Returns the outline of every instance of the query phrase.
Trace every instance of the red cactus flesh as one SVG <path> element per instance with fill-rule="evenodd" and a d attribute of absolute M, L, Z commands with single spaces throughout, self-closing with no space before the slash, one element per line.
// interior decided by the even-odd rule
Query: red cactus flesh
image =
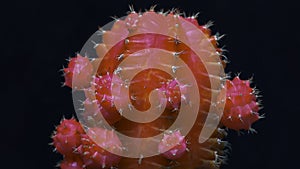
<path fill-rule="evenodd" d="M 238 77 L 235 77 L 232 81 L 228 80 L 227 79 L 227 84 L 226 103 L 223 116 L 222 117 L 222 123 L 227 127 L 235 130 L 239 130 L 243 129 L 248 130 L 251 128 L 252 123 L 253 123 L 259 119 L 260 117 L 258 113 L 259 108 L 258 104 L 256 100 L 257 100 L 254 89 L 251 88 L 249 80 L 242 80 Z"/>
<path fill-rule="evenodd" d="M 171 80 L 170 82 L 164 83 L 160 89 L 166 96 L 167 98 L 167 108 L 171 110 L 175 110 L 179 109 L 180 104 L 181 100 L 181 98 L 186 99 L 184 95 L 186 94 L 186 90 L 184 90 L 188 87 L 184 85 L 180 85 L 176 80 Z"/>
<path fill-rule="evenodd" d="M 71 157 L 66 157 L 60 164 L 60 168 L 63 169 L 84 169 L 84 164 L 81 157 L 79 156 L 73 156 Z"/>
<path fill-rule="evenodd" d="M 217 169 L 226 159 L 226 150 L 227 142 L 222 140 L 227 134 L 222 128 L 223 126 L 236 130 L 251 130 L 251 124 L 259 119 L 258 106 L 254 90 L 250 87 L 249 82 L 241 80 L 237 77 L 231 81 L 226 79 L 221 74 L 227 62 L 223 59 L 222 50 L 218 45 L 219 36 L 211 35 L 210 24 L 200 25 L 195 17 L 184 18 L 174 11 L 167 13 L 157 13 L 152 10 L 144 13 L 137 13 L 133 11 L 123 20 L 117 20 L 109 31 L 101 30 L 103 42 L 94 46 L 98 57 L 90 61 L 89 58 L 78 55 L 70 60 L 68 67 L 64 69 L 65 75 L 65 84 L 75 90 L 84 90 L 86 99 L 83 103 L 84 111 L 81 115 L 88 126 L 86 133 L 82 129 L 80 124 L 73 119 L 62 121 L 53 137 L 54 145 L 59 153 L 63 154 L 65 159 L 60 165 L 62 169 L 94 169 L 98 168 L 139 169 L 153 169 L 166 168 L 179 169 L 183 168 L 190 169 L 202 168 L 209 169 Z M 127 69 L 138 69 L 140 64 L 150 65 L 155 63 L 151 56 L 153 52 L 143 49 L 160 49 L 173 56 L 181 59 L 192 73 L 184 76 L 193 76 L 198 90 L 192 91 L 200 96 L 198 113 L 195 117 L 195 122 L 187 134 L 183 136 L 180 126 L 172 131 L 167 129 L 175 122 L 179 115 L 180 109 L 186 105 L 199 104 L 190 99 L 189 84 L 182 83 L 183 78 L 175 78 L 170 74 L 160 69 L 151 67 L 138 72 L 128 83 L 117 74 L 121 71 L 120 64 L 128 58 L 132 57 L 137 60 L 136 64 Z M 150 138 L 164 132 L 163 138 L 156 140 L 157 146 L 152 147 L 159 154 L 145 157 L 140 153 L 140 158 L 124 156 L 124 145 L 120 135 L 115 132 L 134 138 Z M 198 140 L 210 112 L 210 106 L 217 103 L 211 101 L 214 93 L 221 93 L 226 91 L 226 102 L 223 115 L 220 123 L 209 138 L 203 144 Z M 147 111 L 152 105 L 149 98 L 151 94 L 155 90 L 164 95 L 158 98 L 159 106 L 165 103 L 166 107 L 158 118 L 150 122 L 136 122 L 126 118 L 122 114 L 122 107 L 134 108 L 139 111 Z M 189 45 L 197 44 L 203 53 L 213 51 L 208 61 L 203 61 Z M 167 64 L 174 74 L 182 67 L 171 64 Z M 172 37 L 161 34 L 152 33 L 154 29 L 160 32 L 173 32 Z M 212 78 L 218 79 L 218 89 L 213 89 Z M 136 145 L 137 152 L 147 148 L 146 144 Z M 128 87 L 128 93 L 121 93 L 121 85 Z M 138 61 L 144 56 L 150 56 L 146 61 Z M 178 35 L 190 44 L 185 43 L 178 39 Z M 113 130 L 106 129 L 107 124 L 112 126 Z M 209 72 L 207 67 L 213 70 L 214 74 Z M 113 89 L 119 96 L 113 95 Z M 186 110 L 185 115 L 192 113 Z M 100 127 L 103 121 L 108 122 Z M 226 83 L 223 88 L 222 82 Z M 121 97 L 125 95 L 129 97 Z"/>
<path fill-rule="evenodd" d="M 83 115 L 85 120 L 90 124 L 91 124 L 105 120 L 109 123 L 107 124 L 113 124 L 121 119 L 121 116 L 118 111 L 114 105 L 114 101 L 120 99 L 117 97 L 113 97 L 111 93 L 112 77 L 112 75 L 108 74 L 106 74 L 106 75 L 94 77 L 94 81 L 91 83 L 91 87 L 84 90 L 87 97 L 85 101 L 83 102 L 85 110 L 85 112 Z"/>
<path fill-rule="evenodd" d="M 63 70 L 65 74 L 65 85 L 69 87 L 80 88 L 84 88 L 89 86 L 89 82 L 91 81 L 91 76 L 93 72 L 93 67 L 88 58 L 86 57 L 82 57 L 81 55 L 77 54 L 77 56 L 73 58 L 71 58 L 69 62 L 68 67 L 63 69 Z"/>
<path fill-rule="evenodd" d="M 114 100 L 119 98 L 112 96 L 111 92 L 112 76 L 108 74 L 105 75 L 95 77 L 94 83 L 95 83 L 96 100 L 98 101 L 100 106 L 100 110 L 103 116 L 109 124 L 112 124 L 116 122 L 121 119 L 121 116 L 118 111 L 114 105 Z"/>
<path fill-rule="evenodd" d="M 180 131 L 176 131 L 169 134 L 165 134 L 159 145 L 159 152 L 161 152 L 163 156 L 169 159 L 174 160 L 179 158 L 185 153 L 186 149 L 186 139 L 185 141 L 184 136 L 181 135 Z"/>
<path fill-rule="evenodd" d="M 81 144 L 81 134 L 85 133 L 84 132 L 81 126 L 81 124 L 74 119 L 73 118 L 69 120 L 66 120 L 68 119 L 63 120 L 59 126 L 57 126 L 55 135 L 53 137 L 54 145 L 57 151 L 62 154 L 67 156 L 72 155 L 73 151 Z"/>
<path fill-rule="evenodd" d="M 123 151 L 122 150 L 122 146 L 120 141 L 117 136 L 113 131 L 109 131 L 105 129 L 99 128 L 90 128 L 88 132 L 89 135 L 93 137 L 93 141 L 86 135 L 82 135 L 82 144 L 80 148 L 79 147 L 79 151 L 82 155 L 83 160 L 85 165 L 89 168 L 93 169 L 94 168 L 109 168 L 114 166 L 117 165 L 121 158 L 120 156 L 114 154 L 114 153 Z M 102 148 L 103 147 L 107 148 L 106 149 L 106 150 Z"/>

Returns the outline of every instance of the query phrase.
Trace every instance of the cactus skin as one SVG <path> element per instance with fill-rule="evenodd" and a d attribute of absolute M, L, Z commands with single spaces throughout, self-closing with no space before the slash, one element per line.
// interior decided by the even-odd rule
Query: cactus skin
<path fill-rule="evenodd" d="M 180 158 L 185 152 L 187 147 L 186 142 L 187 141 L 183 138 L 185 137 L 181 135 L 180 131 L 176 131 L 169 134 L 165 134 L 159 145 L 159 152 L 161 152 L 164 157 L 168 159 L 173 160 Z M 178 142 L 180 144 L 175 144 Z"/>
<path fill-rule="evenodd" d="M 71 157 L 65 157 L 65 158 L 59 165 L 61 169 L 84 169 L 84 164 L 81 157 L 79 156 L 73 156 Z"/>
<path fill-rule="evenodd" d="M 120 157 L 112 153 L 105 150 L 101 147 L 98 145 L 100 145 L 107 148 L 111 151 L 116 153 L 116 151 L 122 151 L 122 146 L 120 141 L 117 135 L 112 131 L 107 130 L 102 128 L 90 128 L 88 131 L 89 137 L 88 135 L 82 135 L 82 144 L 78 149 L 79 152 L 82 156 L 85 166 L 92 169 L 95 168 L 110 168 L 117 165 L 122 157 Z M 89 136 L 90 136 L 94 137 L 92 141 Z"/>
<path fill-rule="evenodd" d="M 100 109 L 100 111 L 105 119 L 109 124 L 113 124 L 121 119 L 121 116 L 118 111 L 115 107 L 113 103 L 116 98 L 112 97 L 111 91 L 112 75 L 106 74 L 107 75 L 99 76 L 95 77 L 94 84 L 96 94 L 96 98 L 95 102 L 97 102 Z"/>
<path fill-rule="evenodd" d="M 231 81 L 232 80 L 227 80 L 227 84 L 226 103 L 223 116 L 221 122 L 227 127 L 238 131 L 243 129 L 246 130 L 252 130 L 251 125 L 256 121 L 260 119 L 261 117 L 258 113 L 259 109 L 259 105 L 257 101 L 257 98 L 255 94 L 255 90 L 250 87 L 250 81 L 248 80 L 242 80 L 237 76 Z"/>
<path fill-rule="evenodd" d="M 81 55 L 77 54 L 77 56 L 73 58 L 71 58 L 69 62 L 68 67 L 63 69 L 63 70 L 65 74 L 65 81 L 64 85 L 69 86 L 67 87 L 72 87 L 76 89 L 80 89 L 88 87 L 91 80 L 91 76 L 93 72 L 93 65 L 92 65 L 87 57 L 82 57 Z"/>
<path fill-rule="evenodd" d="M 103 168 L 109 168 L 115 166 L 120 161 L 120 157 L 114 154 L 103 149 L 99 145 L 106 147 L 113 152 L 122 151 L 122 146 L 120 141 L 116 134 L 112 131 L 107 130 L 102 128 L 91 128 L 88 130 L 88 134 L 94 137 L 92 141 L 86 133 L 85 133 L 79 122 L 77 122 L 74 118 L 70 119 L 64 119 L 58 127 L 57 125 L 56 131 L 52 138 L 53 138 L 53 144 L 58 152 L 64 155 L 65 159 L 59 164 L 62 169 L 81 169 L 86 168 L 90 169 L 99 168 L 100 165 Z M 97 140 L 97 143 L 93 142 Z"/>
<path fill-rule="evenodd" d="M 166 135 L 157 148 L 162 153 L 156 156 L 135 158 L 121 157 L 102 149 L 99 145 L 105 145 L 116 151 L 122 151 L 122 144 L 116 135 L 111 131 L 101 128 L 89 128 L 88 132 L 96 137 L 92 139 L 78 127 L 75 133 L 72 125 L 70 132 L 66 134 L 61 134 L 61 127 L 57 127 L 57 131 L 53 138 L 55 147 L 59 153 L 63 154 L 65 159 L 59 166 L 63 169 L 92 169 L 96 168 L 141 169 L 160 169 L 164 168 L 181 169 L 218 169 L 226 160 L 226 149 L 228 142 L 221 140 L 228 136 L 223 126 L 236 130 L 251 130 L 251 124 L 259 119 L 258 110 L 255 97 L 248 81 L 242 81 L 236 77 L 233 81 L 227 80 L 227 98 L 223 117 L 219 126 L 207 141 L 199 144 L 198 137 L 206 119 L 210 104 L 204 100 L 210 100 L 211 91 L 205 90 L 210 87 L 208 75 L 202 63 L 187 46 L 171 38 L 160 35 L 146 34 L 132 36 L 130 34 L 150 30 L 158 25 L 163 25 L 175 17 L 181 17 L 174 12 L 166 13 L 157 13 L 151 10 L 142 14 L 131 11 L 125 19 L 116 21 L 110 31 L 103 31 L 103 43 L 97 44 L 96 51 L 99 58 L 104 57 L 98 69 L 98 59 L 90 60 L 79 55 L 71 59 L 68 68 L 64 69 L 66 86 L 76 89 L 84 89 L 87 100 L 83 102 L 85 109 L 83 115 L 84 119 L 90 123 L 96 123 L 101 120 L 100 112 L 107 122 L 120 132 L 128 136 L 140 138 L 153 136 L 168 128 L 174 121 L 180 108 L 180 98 L 185 97 L 185 87 L 162 71 L 154 69 L 147 70 L 135 76 L 130 86 L 130 96 L 132 104 L 137 110 L 147 110 L 150 105 L 148 98 L 151 91 L 157 89 L 164 92 L 168 100 L 166 109 L 159 118 L 149 123 L 135 123 L 121 116 L 113 103 L 116 98 L 111 96 L 111 87 L 112 75 L 122 60 L 132 53 L 145 48 L 159 48 L 174 52 L 189 66 L 197 80 L 201 97 L 199 113 L 195 124 L 186 137 L 182 137 L 179 130 L 171 131 L 171 135 Z M 197 29 L 201 30 L 218 52 L 224 67 L 226 66 L 226 60 L 222 58 L 223 49 L 218 47 L 219 36 L 211 35 L 210 24 L 204 25 L 199 25 L 196 17 L 183 18 L 195 25 Z M 193 31 L 187 32 L 184 26 L 178 27 L 188 40 L 197 42 L 198 38 L 191 35 Z M 164 151 L 166 147 L 170 148 L 168 143 L 172 143 L 172 139 L 180 139 L 180 144 L 172 147 L 168 151 Z M 75 126 L 81 125 L 72 118 L 71 120 L 63 120 L 60 126 L 64 126 L 69 121 Z M 75 141 L 67 143 L 63 142 L 72 137 Z M 241 119 L 236 113 L 241 112 Z M 172 29 L 176 25 L 173 26 L 164 29 Z M 90 76 L 96 71 L 95 77 Z M 93 83 L 86 83 L 91 81 L 94 77 Z M 227 119 L 232 116 L 232 121 Z"/>
<path fill-rule="evenodd" d="M 82 133 L 83 135 L 84 131 L 79 123 L 73 118 L 68 120 L 67 119 L 63 120 L 59 126 L 57 126 L 56 131 L 52 138 L 53 138 L 54 143 L 53 141 L 55 147 L 58 152 L 66 156 L 72 156 L 73 151 L 81 144 L 81 135 Z"/>
<path fill-rule="evenodd" d="M 187 86 L 186 86 L 179 84 L 178 83 L 176 80 L 172 80 L 168 82 L 163 84 L 161 88 L 158 90 L 160 90 L 165 93 L 166 97 L 168 102 L 167 101 L 167 106 L 166 108 L 170 110 L 178 110 L 180 106 L 181 99 L 181 95 L 183 98 L 185 94 L 186 96 L 186 90 Z"/>

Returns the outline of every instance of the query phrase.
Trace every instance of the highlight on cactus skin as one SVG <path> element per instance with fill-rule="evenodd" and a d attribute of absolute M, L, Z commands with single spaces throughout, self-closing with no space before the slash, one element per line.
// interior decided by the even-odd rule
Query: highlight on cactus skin
<path fill-rule="evenodd" d="M 241 80 L 238 75 L 232 79 L 224 71 L 227 61 L 223 49 L 219 47 L 218 41 L 222 36 L 211 34 L 210 23 L 203 25 L 199 25 L 196 16 L 184 17 L 176 10 L 165 12 L 155 12 L 153 8 L 143 13 L 136 13 L 132 7 L 129 14 L 99 29 L 88 41 L 81 51 L 74 57 L 69 60 L 68 67 L 63 69 L 65 80 L 65 86 L 72 88 L 74 104 L 77 118 L 63 119 L 52 136 L 54 149 L 65 158 L 57 165 L 62 169 L 165 169 L 216 169 L 227 162 L 229 145 L 226 139 L 228 129 L 239 131 L 244 130 L 253 132 L 252 124 L 263 117 L 258 113 L 261 108 L 257 95 L 258 91 L 250 86 L 251 80 Z"/>

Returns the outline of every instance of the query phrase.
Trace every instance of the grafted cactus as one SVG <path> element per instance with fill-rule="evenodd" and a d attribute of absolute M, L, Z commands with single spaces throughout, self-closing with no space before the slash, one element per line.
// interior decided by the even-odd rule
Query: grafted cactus
<path fill-rule="evenodd" d="M 92 59 L 78 55 L 70 60 L 68 67 L 64 69 L 65 77 L 65 85 L 76 91 L 82 91 L 85 97 L 82 112 L 78 114 L 79 122 L 74 119 L 63 120 L 56 130 L 53 136 L 54 145 L 59 153 L 65 156 L 60 165 L 61 169 L 92 169 L 107 168 L 130 169 L 152 169 L 156 168 L 193 169 L 199 168 L 216 169 L 226 162 L 228 142 L 224 140 L 227 135 L 225 128 L 255 131 L 250 126 L 261 117 L 258 113 L 259 107 L 255 90 L 251 88 L 248 81 L 239 80 L 239 76 L 230 81 L 224 71 L 227 61 L 223 54 L 223 49 L 218 46 L 219 35 L 212 35 L 209 28 L 210 24 L 199 25 L 195 16 L 185 18 L 175 11 L 163 12 L 156 12 L 152 9 L 143 13 L 137 13 L 133 10 L 123 19 L 116 19 L 110 30 L 99 30 L 102 41 L 94 44 L 95 55 Z"/>

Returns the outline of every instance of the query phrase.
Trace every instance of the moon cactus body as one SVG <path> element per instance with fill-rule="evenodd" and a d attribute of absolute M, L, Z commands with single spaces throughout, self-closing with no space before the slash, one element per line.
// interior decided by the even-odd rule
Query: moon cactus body
<path fill-rule="evenodd" d="M 88 125 L 85 132 L 74 119 L 62 121 L 53 137 L 54 145 L 59 153 L 63 154 L 65 159 L 59 166 L 63 169 L 89 169 L 108 168 L 131 169 L 162 169 L 166 168 L 179 169 L 217 169 L 225 162 L 228 143 L 222 140 L 227 136 L 224 126 L 235 130 L 250 129 L 252 123 L 259 119 L 256 97 L 249 85 L 248 81 L 242 81 L 236 78 L 232 81 L 225 78 L 224 69 L 226 62 L 222 56 L 222 49 L 217 46 L 218 36 L 212 35 L 208 25 L 199 25 L 195 17 L 184 18 L 175 12 L 165 13 L 157 13 L 151 10 L 144 13 L 137 13 L 133 11 L 123 20 L 117 20 L 109 31 L 102 31 L 102 42 L 95 46 L 97 57 L 91 60 L 85 57 L 79 56 L 72 58 L 65 72 L 66 85 L 76 90 L 83 89 L 86 99 L 83 103 L 84 109 L 82 114 L 83 122 Z M 149 138 L 164 132 L 163 138 L 155 139 L 156 144 L 150 148 L 158 154 L 151 156 L 141 156 L 133 158 L 119 155 L 126 152 L 125 144 L 115 131 L 132 138 Z M 225 106 L 224 113 L 220 122 L 205 142 L 199 142 L 199 137 L 209 115 L 211 105 L 218 107 L 222 102 Z M 186 134 L 182 134 L 183 129 L 179 127 L 173 130 L 169 129 L 179 116 L 182 108 L 199 104 L 199 108 L 194 117 L 195 122 Z M 139 122 L 126 118 L 124 114 L 126 109 L 156 114 L 155 110 L 163 109 L 159 117 L 151 121 Z M 183 81 L 191 75 L 195 80 L 196 89 L 192 93 L 199 95 L 199 100 L 195 101 L 191 96 L 191 85 Z M 184 74 L 178 78 L 174 78 L 173 74 L 180 73 L 183 65 L 187 67 L 191 74 Z M 121 72 L 140 70 L 128 81 Z M 150 147 L 143 142 L 136 145 L 136 151 L 142 151 Z M 207 60 L 203 60 L 199 57 L 195 47 L 204 54 L 210 52 Z M 170 58 L 182 60 L 182 65 L 170 64 Z M 158 106 L 152 109 L 154 104 L 151 99 L 154 90 L 158 96 L 155 101 Z M 212 102 L 214 95 L 221 95 L 222 91 L 226 92 L 223 98 Z M 131 66 L 122 67 L 122 63 L 129 59 L 133 57 Z M 99 127 L 104 120 L 109 126 L 113 126 L 112 130 L 106 129 L 105 125 Z M 169 72 L 151 66 L 161 64 L 165 69 L 169 69 Z M 188 116 L 193 111 L 184 111 L 184 116 Z M 158 57 L 164 54 L 170 56 L 166 61 L 164 57 Z M 217 82 L 218 88 L 214 88 L 212 81 Z M 154 33 L 155 31 L 164 32 L 160 34 Z M 139 70 L 143 66 L 148 69 Z M 125 87 L 128 92 L 124 93 Z"/>

